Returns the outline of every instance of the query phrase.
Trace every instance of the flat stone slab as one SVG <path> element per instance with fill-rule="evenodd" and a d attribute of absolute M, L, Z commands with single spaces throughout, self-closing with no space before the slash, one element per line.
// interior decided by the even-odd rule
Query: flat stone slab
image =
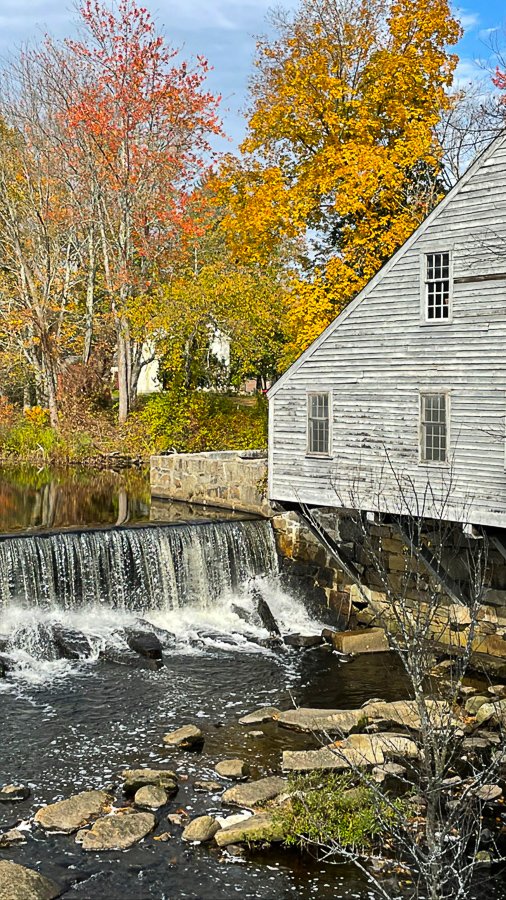
<path fill-rule="evenodd" d="M 300 708 L 280 713 L 277 720 L 282 727 L 304 732 L 323 732 L 333 735 L 346 735 L 352 731 L 363 730 L 367 725 L 378 723 L 404 727 L 415 731 L 419 730 L 421 724 L 415 701 L 372 701 L 359 709 L 351 710 Z M 429 701 L 427 703 L 427 708 L 436 725 L 444 719 L 446 724 L 452 719 L 449 706 L 443 701 Z"/>
<path fill-rule="evenodd" d="M 404 735 L 388 734 L 354 734 L 346 739 L 330 746 L 310 751 L 284 751 L 282 761 L 282 767 L 284 771 L 336 770 L 341 771 L 351 769 L 383 766 L 387 758 L 415 759 L 419 757 L 419 750 L 415 743 Z"/>
<path fill-rule="evenodd" d="M 222 783 L 212 780 L 201 780 L 199 781 L 195 781 L 194 786 L 195 790 L 201 792 L 210 792 L 215 793 L 223 790 L 224 785 Z"/>
<path fill-rule="evenodd" d="M 386 652 L 390 649 L 384 629 L 374 627 L 340 632 L 334 632 L 332 636 L 332 642 L 335 649 L 344 654 L 352 654 L 382 652 Z"/>
<path fill-rule="evenodd" d="M 239 780 L 249 775 L 250 769 L 249 764 L 240 759 L 231 759 L 218 762 L 215 767 L 217 774 L 223 777 L 234 780 Z"/>
<path fill-rule="evenodd" d="M 283 840 L 285 835 L 281 824 L 277 821 L 275 822 L 272 814 L 268 813 L 258 813 L 239 823 L 223 828 L 215 834 L 215 842 L 221 847 L 225 847 L 231 844 L 246 843 L 252 843 L 260 841 L 275 842 L 279 842 Z"/>
<path fill-rule="evenodd" d="M 0 860 L 0 900 L 55 900 L 63 891 L 53 882 L 33 870 L 6 860 Z"/>
<path fill-rule="evenodd" d="M 66 800 L 59 801 L 42 808 L 35 815 L 34 819 L 36 823 L 46 830 L 64 833 L 71 833 L 88 824 L 94 819 L 103 814 L 114 798 L 105 791 L 92 790 L 79 793 Z"/>
<path fill-rule="evenodd" d="M 191 725 L 187 725 L 165 735 L 163 739 L 164 743 L 170 746 L 177 747 L 184 749 L 195 749 L 202 746 L 204 742 L 204 736 L 202 732 L 197 726 Z"/>
<path fill-rule="evenodd" d="M 272 706 L 265 706 L 238 719 L 240 725 L 252 725 L 261 724 L 277 718 L 280 714 L 280 710 Z"/>
<path fill-rule="evenodd" d="M 78 836 L 81 840 L 83 849 L 89 851 L 126 850 L 141 840 L 153 830 L 156 824 L 154 815 L 145 811 L 123 814 L 118 814 L 97 820 L 89 831 L 80 832 Z"/>
<path fill-rule="evenodd" d="M 128 769 L 122 771 L 121 775 L 124 780 L 123 790 L 127 793 L 135 793 L 141 788 L 150 785 L 162 788 L 172 795 L 177 792 L 177 785 L 178 777 L 175 772 L 169 770 L 147 769 Z"/>
<path fill-rule="evenodd" d="M 256 781 L 235 785 L 224 792 L 221 799 L 223 803 L 237 806 L 248 809 L 254 809 L 255 807 L 275 798 L 286 790 L 288 781 L 281 777 L 273 776 L 260 779 Z"/>
<path fill-rule="evenodd" d="M 187 825 L 182 834 L 182 840 L 189 842 L 207 842 L 211 840 L 221 828 L 220 824 L 211 816 L 206 815 L 195 818 Z"/>

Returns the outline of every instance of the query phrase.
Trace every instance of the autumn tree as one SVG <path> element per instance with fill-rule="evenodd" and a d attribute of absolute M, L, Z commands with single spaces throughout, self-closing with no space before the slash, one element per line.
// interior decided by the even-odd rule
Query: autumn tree
<path fill-rule="evenodd" d="M 292 332 L 292 356 L 302 351 L 408 237 L 441 196 L 440 170 L 442 151 L 435 131 L 441 115 L 451 102 L 447 93 L 457 59 L 447 51 L 459 39 L 460 29 L 446 0 L 395 0 L 387 5 L 380 0 L 302 0 L 296 13 L 278 12 L 273 16 L 276 38 L 259 40 L 251 89 L 252 102 L 247 133 L 239 160 L 229 159 L 222 172 L 222 195 L 231 208 L 226 225 L 235 250 L 260 260 L 267 258 L 280 239 L 307 238 L 308 256 L 298 259 L 289 322 Z"/>
<path fill-rule="evenodd" d="M 34 377 L 39 402 L 48 407 L 52 426 L 58 428 L 58 379 L 63 349 L 76 327 L 72 294 L 79 277 L 78 237 L 62 174 L 55 164 L 50 140 L 51 122 L 41 101 L 43 85 L 33 77 L 33 72 L 21 61 L 16 71 L 4 76 L 0 126 L 0 333 L 4 333 L 2 343 L 18 366 L 22 360 Z"/>
<path fill-rule="evenodd" d="M 154 279 L 170 269 L 196 227 L 195 219 L 187 215 L 186 208 L 197 178 L 212 156 L 208 138 L 221 130 L 216 113 L 218 100 L 203 89 L 208 64 L 201 56 L 193 66 L 176 59 L 178 52 L 168 47 L 147 10 L 132 0 L 120 0 L 111 7 L 100 0 L 85 0 L 79 8 L 82 30 L 80 40 L 66 40 L 62 46 L 48 39 L 43 49 L 32 56 L 51 84 L 61 135 L 59 153 L 68 169 L 74 192 L 85 199 L 93 229 L 89 234 L 89 261 L 100 266 L 116 333 L 120 422 L 124 421 L 134 400 L 142 363 L 142 345 L 150 332 L 149 299 Z M 88 307 L 92 304 L 90 281 Z"/>
<path fill-rule="evenodd" d="M 193 241 L 190 255 L 158 289 L 159 299 L 153 311 L 153 323 L 156 327 L 156 346 L 165 379 L 178 382 L 186 391 L 201 387 L 224 389 L 237 386 L 247 378 L 255 378 L 259 387 L 263 387 L 277 376 L 281 370 L 285 343 L 284 322 L 286 311 L 286 277 L 280 261 L 275 256 L 265 265 L 235 258 L 228 248 L 222 228 L 222 212 L 213 214 L 209 212 L 202 224 L 202 234 Z"/>

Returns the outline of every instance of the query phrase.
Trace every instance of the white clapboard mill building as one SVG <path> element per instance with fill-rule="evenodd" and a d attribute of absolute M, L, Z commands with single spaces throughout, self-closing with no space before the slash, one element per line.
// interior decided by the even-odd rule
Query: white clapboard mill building
<path fill-rule="evenodd" d="M 404 245 L 270 390 L 269 498 L 284 504 L 354 508 L 380 513 L 409 513 L 413 505 L 452 521 L 506 528 L 506 137 L 504 133 L 492 143 Z"/>

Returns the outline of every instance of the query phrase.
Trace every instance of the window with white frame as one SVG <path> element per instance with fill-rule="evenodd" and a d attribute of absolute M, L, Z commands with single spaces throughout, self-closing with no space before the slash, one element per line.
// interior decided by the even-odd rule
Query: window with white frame
<path fill-rule="evenodd" d="M 421 393 L 420 400 L 421 434 L 421 461 L 428 463 L 446 463 L 448 455 L 448 395 L 444 393 Z"/>
<path fill-rule="evenodd" d="M 307 450 L 308 454 L 318 456 L 330 456 L 330 396 L 328 392 L 308 393 L 308 431 Z"/>
<path fill-rule="evenodd" d="M 449 320 L 450 316 L 451 288 L 450 252 L 436 252 L 425 255 L 425 317 L 427 321 L 440 321 Z"/>

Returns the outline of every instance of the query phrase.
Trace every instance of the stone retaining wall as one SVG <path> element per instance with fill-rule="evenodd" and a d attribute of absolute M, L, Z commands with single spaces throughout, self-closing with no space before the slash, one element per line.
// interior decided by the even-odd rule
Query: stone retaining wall
<path fill-rule="evenodd" d="M 266 497 L 267 481 L 267 457 L 263 451 L 250 450 L 240 451 L 207 452 L 196 454 L 175 454 L 151 457 L 150 478 L 152 497 L 163 498 L 253 513 L 267 517 L 272 515 L 273 511 Z"/>
<path fill-rule="evenodd" d="M 364 539 L 351 519 L 335 510 L 321 509 L 318 516 L 333 537 L 345 546 L 349 557 L 361 573 L 361 587 L 351 583 L 334 558 L 320 543 L 299 517 L 293 512 L 275 516 L 272 520 L 282 569 L 292 588 L 316 602 L 322 612 L 341 627 L 354 627 L 358 625 L 380 625 L 395 629 L 390 601 L 383 583 L 364 546 Z M 423 612 L 431 595 L 429 574 L 421 563 L 415 563 L 393 526 L 371 524 L 368 529 L 369 547 L 381 545 L 382 569 L 387 574 L 389 590 L 396 596 L 402 596 L 406 614 Z M 489 548 L 485 589 L 472 644 L 474 652 L 506 662 L 506 562 L 497 550 Z M 454 602 L 441 591 L 441 602 L 432 616 L 431 633 L 436 641 L 455 650 L 466 645 L 471 620 L 466 615 L 466 608 Z M 447 570 L 452 578 L 458 579 L 465 570 L 464 551 L 457 550 L 457 541 L 463 538 L 456 525 L 453 547 L 451 529 L 448 534 Z"/>

